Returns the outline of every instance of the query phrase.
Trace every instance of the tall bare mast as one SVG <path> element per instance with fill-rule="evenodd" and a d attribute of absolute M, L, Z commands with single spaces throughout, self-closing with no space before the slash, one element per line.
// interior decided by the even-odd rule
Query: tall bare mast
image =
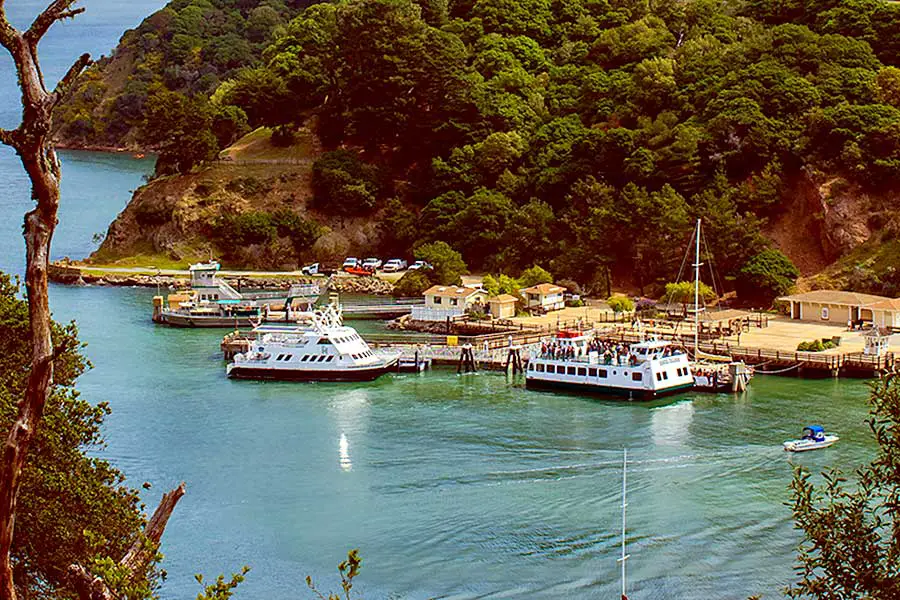
<path fill-rule="evenodd" d="M 699 346 L 699 312 L 700 314 L 699 301 L 700 269 L 702 265 L 700 261 L 700 243 L 701 219 L 697 218 L 697 222 L 695 236 L 695 260 L 694 264 L 695 274 L 695 293 L 694 316 L 695 325 L 694 344 L 694 357 L 697 361 Z"/>
<path fill-rule="evenodd" d="M 621 551 L 621 556 L 618 560 L 621 565 L 621 579 L 622 591 L 621 596 L 622 600 L 627 600 L 626 571 L 626 562 L 630 556 L 626 554 L 626 510 L 627 504 L 626 500 L 627 488 L 626 477 L 627 479 L 627 449 L 623 449 L 623 466 L 622 489 L 622 528 Z"/>

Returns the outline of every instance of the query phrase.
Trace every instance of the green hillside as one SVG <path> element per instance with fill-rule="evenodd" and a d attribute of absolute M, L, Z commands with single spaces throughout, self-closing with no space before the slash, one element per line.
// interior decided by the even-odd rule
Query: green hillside
<path fill-rule="evenodd" d="M 214 154 L 244 116 L 249 127 L 274 127 L 276 145 L 291 146 L 296 128 L 311 127 L 326 150 L 311 167 L 309 208 L 325 218 L 369 218 L 380 224 L 379 251 L 407 255 L 419 244 L 442 240 L 459 250 L 472 268 L 515 273 L 537 262 L 561 277 L 595 287 L 610 277 L 651 294 L 677 273 L 695 218 L 704 218 L 708 258 L 727 279 L 738 278 L 771 243 L 763 232 L 776 220 L 782 232 L 797 189 L 814 190 L 835 179 L 889 205 L 900 170 L 900 69 L 900 7 L 882 2 L 796 0 L 785 2 L 570 0 L 349 0 L 314 4 L 274 32 L 273 41 L 255 61 L 233 72 L 198 110 L 180 97 L 157 98 L 145 113 L 145 128 L 163 149 L 160 173 L 189 172 Z M 815 230 L 795 233 L 809 245 L 829 245 L 829 222 Z M 827 213 L 829 197 L 817 209 Z"/>

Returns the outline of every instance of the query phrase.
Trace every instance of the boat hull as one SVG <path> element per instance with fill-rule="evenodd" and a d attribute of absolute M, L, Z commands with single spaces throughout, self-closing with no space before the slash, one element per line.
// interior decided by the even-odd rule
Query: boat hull
<path fill-rule="evenodd" d="M 255 367 L 233 364 L 228 372 L 228 378 L 277 381 L 322 382 L 363 382 L 372 381 L 389 372 L 396 372 L 398 362 L 394 360 L 387 363 L 371 367 L 364 367 L 349 369 L 321 369 L 317 370 L 291 369 L 276 369 Z"/>
<path fill-rule="evenodd" d="M 785 451 L 794 452 L 803 452 L 826 448 L 829 447 L 841 439 L 837 436 L 826 436 L 824 441 L 820 442 L 815 442 L 808 440 L 796 440 L 784 442 L 783 446 Z"/>
<path fill-rule="evenodd" d="M 153 320 L 159 324 L 183 328 L 223 328 L 252 327 L 251 318 L 242 316 L 236 317 L 214 316 L 194 316 L 175 314 L 169 314 L 163 313 Z"/>
<path fill-rule="evenodd" d="M 554 381 L 532 378 L 526 378 L 526 388 L 544 391 L 565 391 L 585 393 L 591 395 L 632 400 L 650 400 L 689 391 L 693 386 L 692 382 L 658 390 L 636 389 L 628 389 L 619 387 L 605 386 L 586 383 L 558 381 Z"/>

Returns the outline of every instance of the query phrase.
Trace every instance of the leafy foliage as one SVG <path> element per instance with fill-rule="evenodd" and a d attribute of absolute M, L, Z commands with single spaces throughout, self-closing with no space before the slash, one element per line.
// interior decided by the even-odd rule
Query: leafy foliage
<path fill-rule="evenodd" d="M 634 303 L 630 298 L 623 296 L 613 296 L 606 301 L 612 311 L 617 314 L 625 312 L 630 312 L 636 309 Z"/>
<path fill-rule="evenodd" d="M 857 470 L 855 480 L 851 485 L 840 472 L 833 470 L 823 473 L 824 485 L 814 484 L 808 471 L 797 469 L 791 486 L 794 521 L 805 537 L 798 554 L 798 571 L 800 578 L 789 590 L 790 597 L 829 600 L 840 598 L 870 598 L 874 600 L 887 600 L 900 596 L 900 566 L 897 561 L 900 554 L 900 467 L 897 460 L 900 450 L 900 381 L 893 373 L 872 384 L 869 426 L 878 445 L 877 455 L 871 463 Z"/>
<path fill-rule="evenodd" d="M 90 365 L 81 354 L 75 325 L 53 324 L 53 343 L 60 351 L 54 363 L 54 382 L 41 427 L 32 445 L 24 471 L 18 500 L 17 527 L 12 552 L 16 583 L 23 595 L 37 598 L 58 597 L 66 587 L 67 568 L 75 562 L 94 569 L 119 560 L 141 533 L 143 520 L 137 492 L 124 485 L 124 476 L 105 460 L 86 453 L 103 446 L 101 431 L 104 418 L 109 412 L 108 404 L 103 403 L 93 406 L 81 399 L 73 387 L 76 379 Z M 31 357 L 27 303 L 19 298 L 19 288 L 5 275 L 0 276 L 0 426 L 8 430 L 17 412 L 17 404 L 24 394 Z M 149 581 L 140 583 L 141 595 L 154 589 L 161 575 L 151 568 Z"/>
<path fill-rule="evenodd" d="M 783 253 L 775 249 L 766 249 L 749 260 L 739 272 L 735 282 L 739 297 L 747 301 L 758 301 L 768 305 L 777 297 L 789 292 L 799 275 L 799 271 Z"/>
<path fill-rule="evenodd" d="M 414 252 L 415 259 L 427 262 L 433 267 L 430 274 L 433 283 L 443 285 L 457 285 L 461 283 L 461 276 L 468 273 L 468 268 L 461 255 L 443 240 L 418 247 Z"/>
<path fill-rule="evenodd" d="M 163 89 L 186 98 L 209 97 L 221 83 L 245 68 L 259 64 L 262 52 L 281 28 L 313 0 L 174 0 L 165 7 L 146 18 L 138 27 L 125 33 L 113 55 L 102 59 L 81 77 L 69 99 L 56 111 L 55 120 L 61 136 L 71 143 L 105 146 L 120 146 L 135 142 L 137 129 L 142 126 L 147 103 L 156 90 Z M 144 139 L 142 144 L 156 147 L 156 142 Z"/>
<path fill-rule="evenodd" d="M 341 579 L 341 588 L 344 596 L 334 593 L 330 593 L 326 596 L 318 590 L 309 576 L 306 579 L 307 586 L 322 600 L 350 600 L 353 586 L 353 581 L 359 574 L 361 567 L 361 560 L 358 549 L 349 550 L 347 559 L 339 564 L 338 567 Z"/>
<path fill-rule="evenodd" d="M 363 163 L 355 153 L 343 149 L 326 153 L 314 162 L 312 175 L 313 205 L 324 212 L 337 215 L 352 216 L 370 213 L 375 208 L 376 202 L 381 194 L 381 186 L 379 170 L 371 165 Z"/>
<path fill-rule="evenodd" d="M 135 121 L 157 102 L 193 118 L 159 117 L 160 142 L 188 155 L 170 162 L 182 170 L 211 154 L 211 143 L 246 125 L 268 125 L 287 135 L 301 125 L 313 127 L 330 152 L 315 163 L 314 207 L 336 216 L 381 215 L 382 248 L 398 255 L 440 240 L 458 250 L 472 268 L 515 273 L 537 263 L 593 292 L 619 277 L 637 285 L 643 294 L 656 295 L 677 269 L 695 219 L 703 217 L 712 261 L 724 280 L 750 281 L 769 245 L 762 233 L 767 221 L 780 213 L 795 183 L 816 173 L 840 176 L 868 191 L 890 189 L 900 174 L 900 4 L 865 0 L 626 2 L 511 0 L 352 0 L 314 4 L 285 21 L 295 7 L 271 2 L 215 2 L 178 0 L 125 38 L 132 46 L 140 38 L 153 56 L 196 66 L 188 50 L 208 52 L 205 40 L 228 34 L 207 16 L 238 9 L 253 59 L 236 60 L 207 87 L 150 75 L 161 69 L 137 71 L 109 110 Z M 99 128 L 78 100 L 67 106 L 67 126 L 87 134 Z M 109 80 L 90 72 L 82 81 L 79 98 L 104 98 Z M 157 93 L 159 85 L 184 96 L 188 111 Z M 196 95 L 213 91 L 208 117 Z M 219 118 L 218 135 L 206 136 L 199 131 Z M 770 279 L 767 294 L 783 285 Z M 165 42 L 157 55 L 151 41 Z"/>

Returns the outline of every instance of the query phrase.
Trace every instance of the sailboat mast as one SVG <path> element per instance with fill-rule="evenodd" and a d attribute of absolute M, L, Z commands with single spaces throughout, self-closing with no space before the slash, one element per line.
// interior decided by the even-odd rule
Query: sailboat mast
<path fill-rule="evenodd" d="M 621 551 L 621 557 L 619 561 L 621 564 L 621 579 L 622 591 L 621 596 L 622 600 L 627 600 L 626 591 L 626 562 L 629 557 L 626 553 L 626 510 L 627 504 L 626 500 L 627 488 L 626 477 L 627 479 L 627 449 L 623 449 L 623 466 L 622 489 L 622 528 Z"/>
<path fill-rule="evenodd" d="M 700 237 L 701 219 L 698 217 L 695 235 L 695 261 L 694 265 L 695 271 L 695 303 L 694 318 L 695 322 L 694 347 L 694 358 L 697 359 L 699 343 L 699 295 L 700 273 Z"/>

